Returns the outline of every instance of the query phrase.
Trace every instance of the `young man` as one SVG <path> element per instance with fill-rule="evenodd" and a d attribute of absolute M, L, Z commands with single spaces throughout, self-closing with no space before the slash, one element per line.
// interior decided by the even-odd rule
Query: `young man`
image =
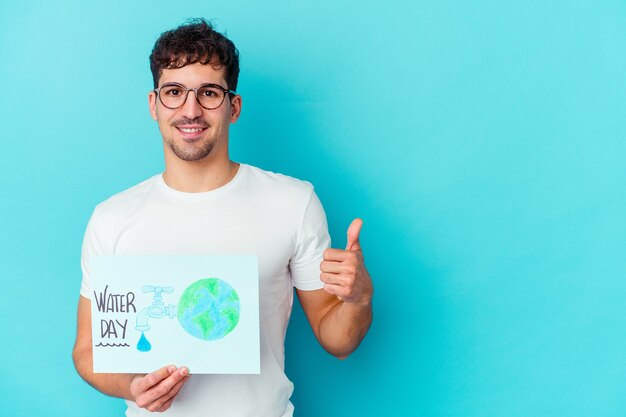
<path fill-rule="evenodd" d="M 340 358 L 348 356 L 360 343 L 371 323 L 373 286 L 364 265 L 359 242 L 361 220 L 355 220 L 348 229 L 347 250 L 328 249 L 329 239 L 324 211 L 310 183 L 231 161 L 228 152 L 229 126 L 239 118 L 243 100 L 235 93 L 239 70 L 238 53 L 233 43 L 215 30 L 205 20 L 197 19 L 163 34 L 157 41 L 150 57 L 155 89 L 148 96 L 151 116 L 158 122 L 164 145 L 165 171 L 107 200 L 96 207 L 88 225 L 83 246 L 83 279 L 78 308 L 78 327 L 73 356 L 77 371 L 90 384 L 105 394 L 127 399 L 127 416 L 145 415 L 152 411 L 166 412 L 173 416 L 254 416 L 285 417 L 293 415 L 293 407 L 289 401 L 294 387 L 284 374 L 284 339 L 292 304 L 293 285 L 317 339 L 328 352 Z M 90 272 L 86 260 L 92 255 L 203 255 L 208 254 L 257 254 L 259 262 L 261 373 L 257 375 L 190 375 L 188 368 L 169 365 L 148 374 L 93 374 L 90 301 Z"/>

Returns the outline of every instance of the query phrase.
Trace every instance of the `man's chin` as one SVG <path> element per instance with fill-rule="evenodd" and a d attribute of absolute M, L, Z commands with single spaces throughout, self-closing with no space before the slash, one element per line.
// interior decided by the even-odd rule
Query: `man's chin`
<path fill-rule="evenodd" d="M 212 145 L 205 146 L 201 148 L 195 147 L 181 147 L 174 145 L 170 145 L 170 148 L 176 157 L 182 160 L 189 162 L 199 161 L 204 159 L 208 157 L 213 149 Z"/>

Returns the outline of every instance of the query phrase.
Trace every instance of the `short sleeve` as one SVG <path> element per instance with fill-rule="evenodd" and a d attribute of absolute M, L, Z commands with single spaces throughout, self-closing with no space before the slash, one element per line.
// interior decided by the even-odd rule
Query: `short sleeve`
<path fill-rule="evenodd" d="M 323 288 L 323 283 L 320 279 L 320 264 L 323 258 L 323 253 L 330 245 L 330 237 L 328 231 L 327 219 L 321 203 L 315 192 L 311 189 L 311 195 L 303 217 L 300 234 L 294 255 L 291 259 L 289 265 L 294 286 L 300 290 L 315 290 Z"/>
<path fill-rule="evenodd" d="M 99 218 L 98 217 L 97 210 L 95 210 L 92 215 L 88 223 L 85 233 L 83 241 L 81 256 L 82 282 L 81 284 L 80 295 L 89 298 L 91 297 L 91 277 L 89 267 L 89 257 L 96 255 L 103 255 L 107 254 L 105 248 L 105 231 Z"/>

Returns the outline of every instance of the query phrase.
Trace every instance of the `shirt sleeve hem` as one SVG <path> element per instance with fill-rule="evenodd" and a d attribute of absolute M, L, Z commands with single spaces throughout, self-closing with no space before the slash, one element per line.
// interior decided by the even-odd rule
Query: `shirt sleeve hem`
<path fill-rule="evenodd" d="M 322 289 L 324 285 L 324 283 L 320 281 L 316 282 L 302 283 L 294 283 L 294 287 L 299 290 L 306 291 L 312 291 Z"/>

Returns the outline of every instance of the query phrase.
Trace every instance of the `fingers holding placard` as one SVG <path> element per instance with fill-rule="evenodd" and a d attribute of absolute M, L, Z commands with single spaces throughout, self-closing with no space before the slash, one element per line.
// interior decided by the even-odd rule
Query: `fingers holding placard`
<path fill-rule="evenodd" d="M 169 365 L 146 375 L 138 375 L 133 378 L 130 388 L 131 394 L 137 405 L 150 411 L 165 411 L 170 407 L 175 397 L 189 377 L 188 370 L 186 367 L 177 368 L 173 365 Z"/>

